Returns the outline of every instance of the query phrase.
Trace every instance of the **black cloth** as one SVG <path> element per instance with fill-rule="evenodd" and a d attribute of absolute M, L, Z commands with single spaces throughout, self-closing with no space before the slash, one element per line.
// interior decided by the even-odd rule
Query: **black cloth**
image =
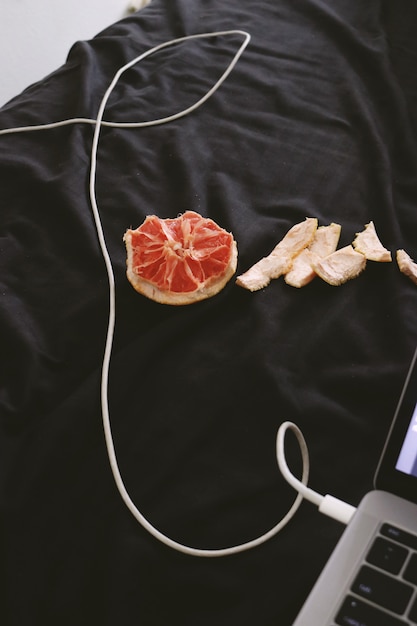
<path fill-rule="evenodd" d="M 235 235 L 239 251 L 238 273 L 268 253 L 294 223 L 316 216 L 321 226 L 335 221 L 343 226 L 339 247 L 349 244 L 371 219 L 383 244 L 394 253 L 401 247 L 417 260 L 416 7 L 410 1 L 306 0 L 154 0 L 147 8 L 108 28 L 92 40 L 74 43 L 65 65 L 12 100 L 0 110 L 0 129 L 78 117 L 95 118 L 103 95 L 119 67 L 164 41 L 197 33 L 241 28 L 251 34 L 251 42 L 224 85 L 197 112 L 162 126 L 138 129 L 102 128 L 98 150 L 97 199 L 116 278 L 116 328 L 109 378 L 110 415 L 121 472 L 134 503 L 157 528 L 176 540 L 199 548 L 220 548 L 244 542 L 266 532 L 286 513 L 295 495 L 278 472 L 274 441 L 280 423 L 291 419 L 301 427 L 311 452 L 310 486 L 356 505 L 372 484 L 373 473 L 417 339 L 417 287 L 391 263 L 369 262 L 361 277 L 335 288 L 318 279 L 298 290 L 279 279 L 253 294 L 230 282 L 218 296 L 186 307 L 161 306 L 137 294 L 125 278 L 124 230 L 137 227 L 149 213 L 168 218 L 190 209 L 212 218 Z M 93 127 L 82 124 L 0 137 L 0 611 L 4 626 L 89 625 L 290 626 L 344 528 L 306 502 L 282 533 L 259 548 L 228 558 L 200 559 L 180 554 L 157 542 L 135 520 L 116 491 L 106 452 L 100 412 L 100 376 L 108 318 L 108 281 L 91 212 L 88 185 Z M 121 122 L 145 121 L 178 112 L 202 97 L 224 71 L 243 40 L 240 35 L 182 43 L 151 56 L 122 76 L 107 105 L 104 119 Z M 299 456 L 292 438 L 288 437 L 289 459 L 294 471 L 299 471 Z"/>

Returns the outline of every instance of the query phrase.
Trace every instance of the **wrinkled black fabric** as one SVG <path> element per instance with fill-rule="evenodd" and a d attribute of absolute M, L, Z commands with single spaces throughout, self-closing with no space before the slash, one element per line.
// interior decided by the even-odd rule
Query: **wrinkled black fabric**
<path fill-rule="evenodd" d="M 122 474 L 133 501 L 152 523 L 175 540 L 197 547 L 218 548 L 244 542 L 266 532 L 285 514 L 295 496 L 279 474 L 275 458 L 275 435 L 281 422 L 293 419 L 303 430 L 311 452 L 311 487 L 357 504 L 372 484 L 373 473 L 417 339 L 417 287 L 391 263 L 368 263 L 364 274 L 340 287 L 331 287 L 318 279 L 299 291 L 279 279 L 255 294 L 229 283 L 217 297 L 185 308 L 158 305 L 135 293 L 125 277 L 124 231 L 139 225 L 148 213 L 169 217 L 194 209 L 232 231 L 239 245 L 239 273 L 270 251 L 291 226 L 309 216 L 343 225 L 340 246 L 347 244 L 372 219 L 382 243 L 393 252 L 401 247 L 417 260 L 416 11 L 414 3 L 346 0 L 154 0 L 146 9 L 108 28 L 91 41 L 75 43 L 64 66 L 11 101 L 0 110 L 0 128 L 45 123 L 78 116 L 96 118 L 101 98 L 119 67 L 157 44 L 186 35 L 230 29 L 248 30 L 252 40 L 227 81 L 205 105 L 188 116 L 162 126 L 134 130 L 102 128 L 98 153 L 97 198 L 116 279 L 116 330 L 110 370 L 109 397 L 113 434 Z M 286 530 L 260 548 L 224 559 L 199 559 L 179 554 L 155 541 L 138 525 L 121 500 L 113 482 L 106 453 L 100 414 L 100 377 L 108 315 L 108 284 L 87 194 L 93 128 L 79 125 L 0 138 L 0 610 L 4 626 L 89 625 L 290 626 L 343 529 L 305 502 Z M 199 99 L 219 78 L 243 40 L 235 35 L 185 43 L 150 57 L 124 74 L 111 97 L 103 118 L 113 121 L 145 121 L 178 112 Z M 289 458 L 296 469 L 298 456 L 289 436 Z"/>

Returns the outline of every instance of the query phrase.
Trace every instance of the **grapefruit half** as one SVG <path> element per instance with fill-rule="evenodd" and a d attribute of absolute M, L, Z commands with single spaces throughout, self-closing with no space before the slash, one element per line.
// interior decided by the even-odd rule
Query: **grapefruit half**
<path fill-rule="evenodd" d="M 175 218 L 162 219 L 154 215 L 147 216 L 141 226 L 134 230 L 128 229 L 124 236 L 127 253 L 127 278 L 137 292 L 161 304 L 181 305 L 190 304 L 213 296 L 221 290 L 235 273 L 237 264 L 237 246 L 232 234 L 220 227 L 212 220 L 192 211 L 188 211 Z"/>

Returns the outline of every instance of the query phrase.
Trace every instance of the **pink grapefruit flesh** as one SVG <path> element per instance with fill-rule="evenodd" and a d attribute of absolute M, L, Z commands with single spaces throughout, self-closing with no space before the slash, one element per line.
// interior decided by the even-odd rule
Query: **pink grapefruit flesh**
<path fill-rule="evenodd" d="M 154 215 L 148 216 L 136 230 L 127 230 L 124 236 L 127 253 L 127 276 L 132 285 L 138 292 L 159 303 L 179 305 L 188 304 L 202 300 L 217 294 L 226 284 L 236 271 L 237 259 L 237 246 L 232 234 L 220 227 L 211 219 L 205 218 L 193 211 L 188 211 L 176 218 L 162 219 Z"/>

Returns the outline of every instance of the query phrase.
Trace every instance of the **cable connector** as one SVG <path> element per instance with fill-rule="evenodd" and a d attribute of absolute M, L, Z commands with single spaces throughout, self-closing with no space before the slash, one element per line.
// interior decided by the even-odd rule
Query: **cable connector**
<path fill-rule="evenodd" d="M 339 499 L 328 494 L 323 497 L 323 499 L 319 507 L 319 511 L 324 514 L 334 519 L 347 525 L 350 521 L 356 511 L 355 507 Z"/>

